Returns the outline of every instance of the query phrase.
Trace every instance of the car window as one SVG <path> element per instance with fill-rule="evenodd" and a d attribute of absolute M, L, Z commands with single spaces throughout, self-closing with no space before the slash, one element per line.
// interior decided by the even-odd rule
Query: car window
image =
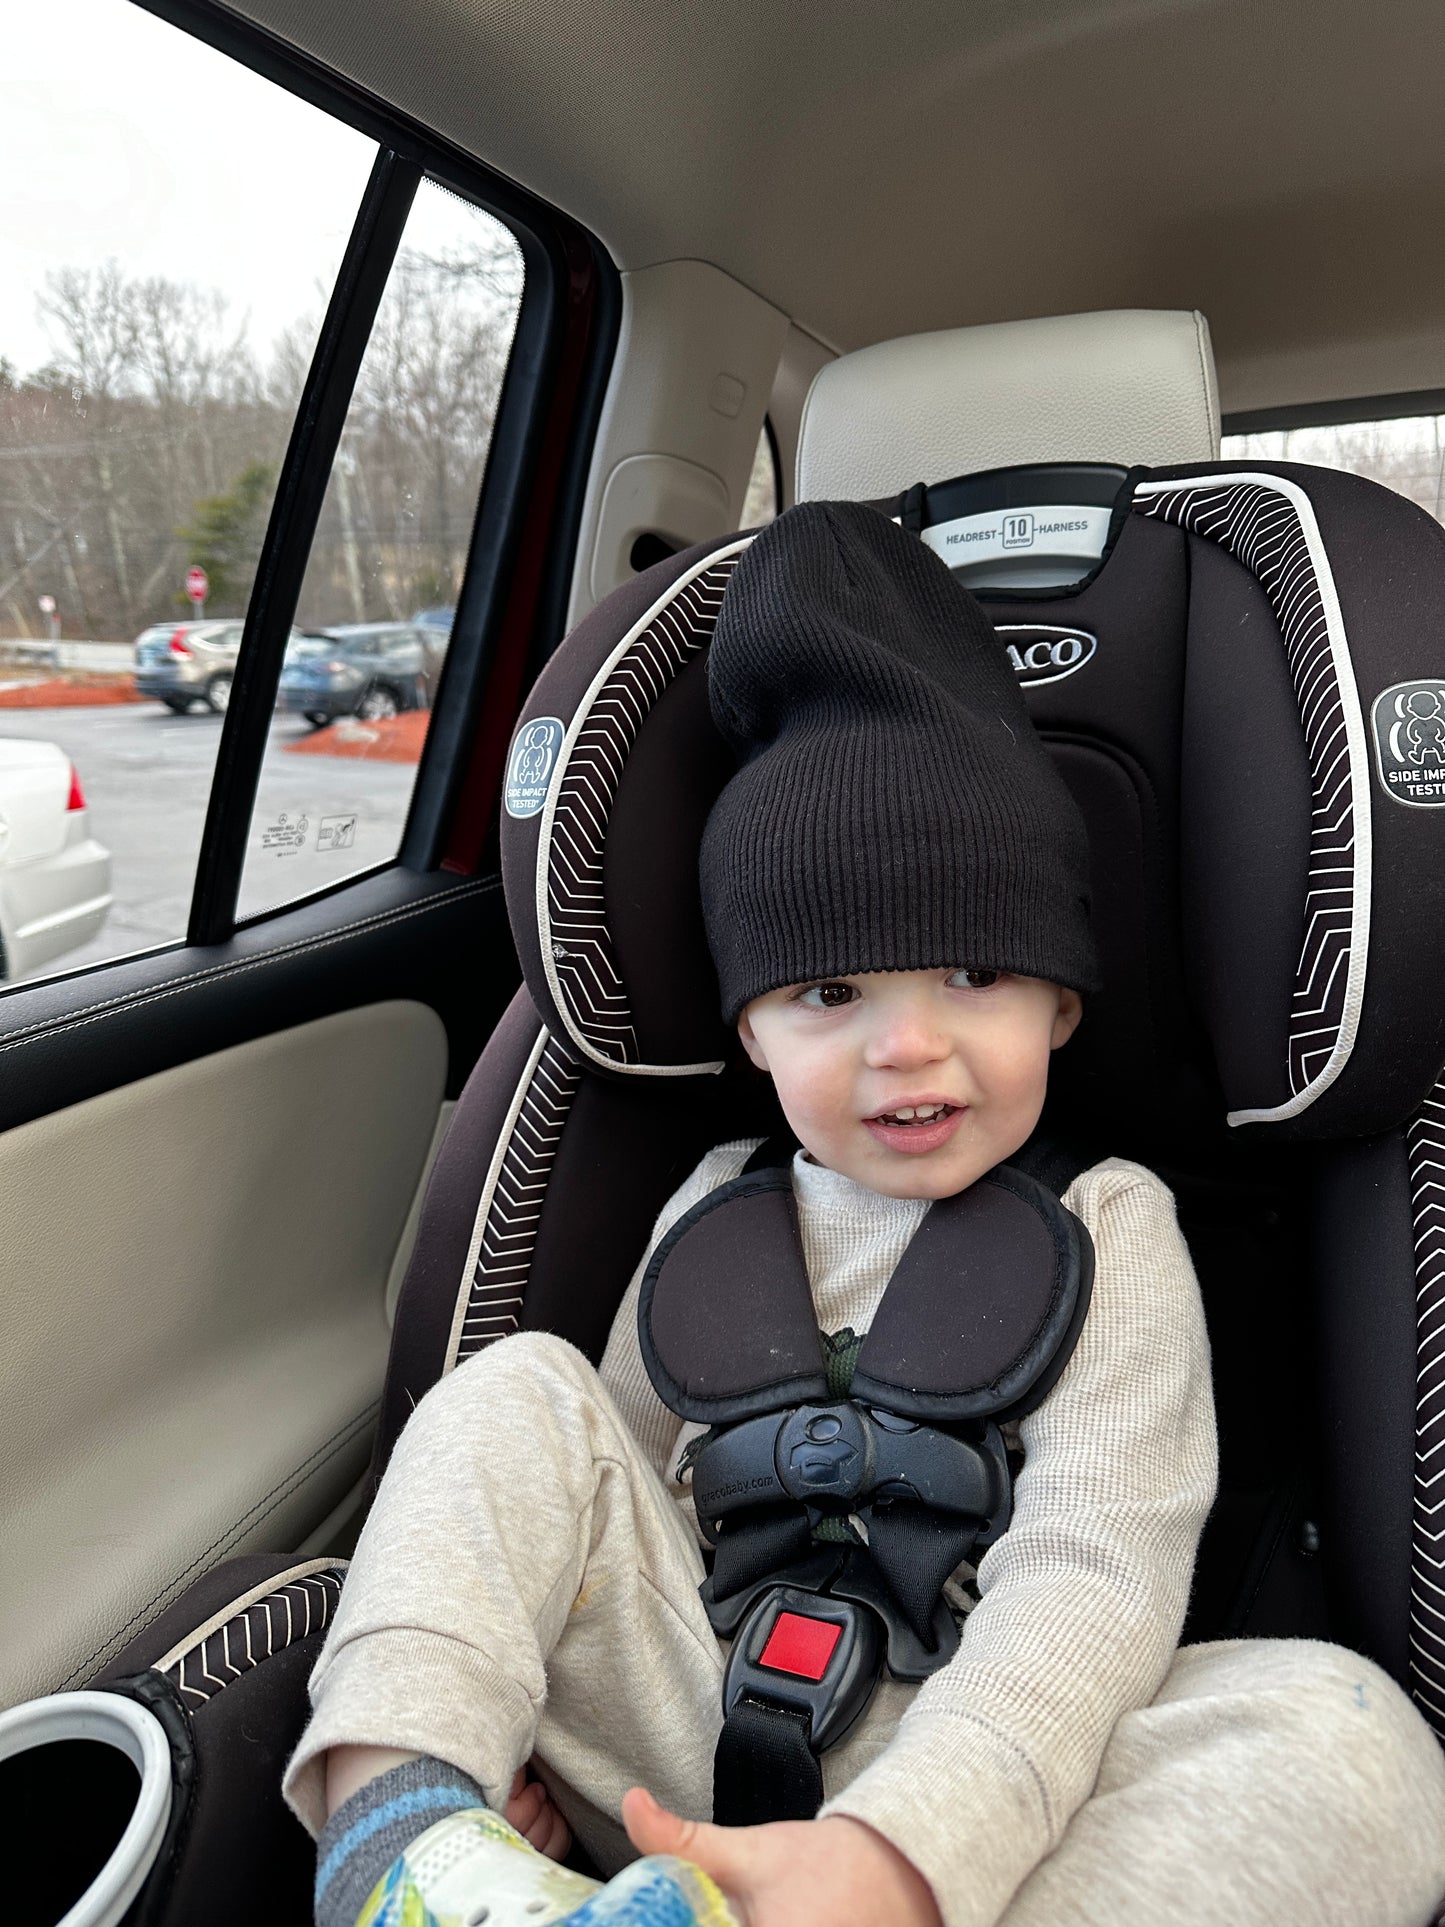
<path fill-rule="evenodd" d="M 418 647 L 411 621 L 419 609 L 449 618 L 461 585 L 494 421 L 523 290 L 522 256 L 513 234 L 489 214 L 426 179 L 419 186 L 355 386 L 302 585 L 297 619 L 302 628 L 334 631 L 334 649 L 292 649 L 283 670 L 252 816 L 237 915 L 257 915 L 394 858 L 399 848 L 430 720 L 436 679 Z"/>
<path fill-rule="evenodd" d="M 8 209 L 0 235 L 0 486 L 4 531 L 0 603 L 0 974 L 14 982 L 184 937 L 216 754 L 259 549 L 323 309 L 376 154 L 375 142 L 143 9 L 102 0 L 52 0 L 46 7 L 10 9 L 0 73 L 0 160 Z"/>
<path fill-rule="evenodd" d="M 1373 404 L 1366 401 L 1347 406 L 1352 419 L 1254 428 L 1229 422 L 1220 447 L 1223 458 L 1300 462 L 1343 470 L 1373 479 L 1416 502 L 1438 521 L 1445 522 L 1445 412 L 1384 413 L 1385 406 L 1400 407 L 1401 402 Z M 1345 411 L 1345 405 L 1336 404 L 1324 412 L 1335 415 Z"/>
<path fill-rule="evenodd" d="M 749 480 L 740 527 L 748 528 L 760 527 L 776 518 L 781 509 L 781 492 L 776 449 L 770 425 L 766 421 L 759 439 Z"/>

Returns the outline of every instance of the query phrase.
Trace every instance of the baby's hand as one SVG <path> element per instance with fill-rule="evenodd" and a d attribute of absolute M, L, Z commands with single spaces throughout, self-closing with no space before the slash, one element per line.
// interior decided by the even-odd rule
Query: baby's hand
<path fill-rule="evenodd" d="M 869 1826 L 845 1816 L 735 1828 L 683 1821 L 660 1807 L 644 1789 L 634 1788 L 624 1797 L 623 1816 L 630 1838 L 643 1854 L 673 1854 L 700 1867 L 722 1888 L 743 1927 L 866 1927 L 943 1927 L 929 1883 L 903 1854 Z"/>
<path fill-rule="evenodd" d="M 552 1802 L 545 1786 L 538 1780 L 529 1780 L 525 1768 L 519 1768 L 512 1784 L 503 1816 L 506 1822 L 522 1834 L 534 1848 L 555 1860 L 561 1861 L 571 1846 L 570 1830 L 565 1820 Z"/>

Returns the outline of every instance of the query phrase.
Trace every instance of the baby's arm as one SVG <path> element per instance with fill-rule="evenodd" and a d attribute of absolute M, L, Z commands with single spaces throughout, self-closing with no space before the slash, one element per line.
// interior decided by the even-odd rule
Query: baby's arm
<path fill-rule="evenodd" d="M 1027 1461 L 1017 1483 L 1014 1523 L 979 1566 L 980 1601 L 965 1623 L 959 1654 L 924 1685 L 883 1755 L 823 1809 L 867 1822 L 896 1844 L 930 1882 L 950 1927 L 994 1922 L 1022 1880 L 1058 1842 L 1069 1819 L 1091 1790 L 1108 1737 L 1121 1713 L 1150 1702 L 1168 1670 L 1182 1625 L 1197 1542 L 1215 1487 L 1217 1459 L 1207 1340 L 1197 1285 L 1166 1187 L 1146 1171 L 1112 1160 L 1077 1179 L 1067 1198 L 1094 1236 L 1097 1262 L 1093 1301 L 1074 1355 L 1052 1394 L 1021 1427 Z"/>

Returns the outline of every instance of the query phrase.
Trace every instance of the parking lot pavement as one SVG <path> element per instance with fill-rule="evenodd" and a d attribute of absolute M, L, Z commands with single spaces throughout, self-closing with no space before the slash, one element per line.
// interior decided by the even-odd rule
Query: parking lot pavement
<path fill-rule="evenodd" d="M 183 938 L 222 719 L 206 711 L 178 716 L 157 703 L 113 707 L 0 711 L 0 735 L 54 741 L 72 758 L 84 789 L 91 832 L 112 851 L 114 904 L 99 937 L 56 960 L 45 975 Z M 392 858 L 398 848 L 416 772 L 414 766 L 282 753 L 287 744 L 312 733 L 303 719 L 284 717 L 273 722 L 243 878 L 240 912 L 244 917 L 275 907 Z"/>

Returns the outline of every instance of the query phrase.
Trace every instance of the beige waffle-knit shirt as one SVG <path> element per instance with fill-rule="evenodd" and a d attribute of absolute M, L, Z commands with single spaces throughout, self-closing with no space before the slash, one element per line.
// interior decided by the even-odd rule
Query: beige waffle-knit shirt
<path fill-rule="evenodd" d="M 1112 1158 L 1079 1175 L 1063 1200 L 1089 1229 L 1097 1254 L 1093 1296 L 1075 1352 L 1052 1392 L 1018 1427 L 1024 1455 L 1011 1527 L 980 1561 L 977 1599 L 954 1659 L 920 1687 L 887 1749 L 823 1809 L 863 1819 L 896 1843 L 942 1895 L 996 1888 L 1002 1898 L 1054 1845 L 1093 1786 L 1106 1743 L 1120 1715 L 1151 1703 L 1169 1668 L 1181 1629 L 1199 1535 L 1216 1488 L 1217 1448 L 1206 1331 L 1197 1283 L 1167 1188 L 1146 1169 Z M 866 1331 L 889 1276 L 928 1206 L 882 1196 L 797 1154 L 792 1171 L 803 1247 L 820 1329 Z M 636 1332 L 640 1266 L 613 1325 L 600 1375 L 646 1455 L 687 1509 L 691 1497 L 675 1475 L 678 1457 L 693 1432 L 662 1404 L 645 1373 Z M 652 1243 L 695 1202 L 740 1171 L 756 1140 L 714 1148 L 664 1209 Z"/>

